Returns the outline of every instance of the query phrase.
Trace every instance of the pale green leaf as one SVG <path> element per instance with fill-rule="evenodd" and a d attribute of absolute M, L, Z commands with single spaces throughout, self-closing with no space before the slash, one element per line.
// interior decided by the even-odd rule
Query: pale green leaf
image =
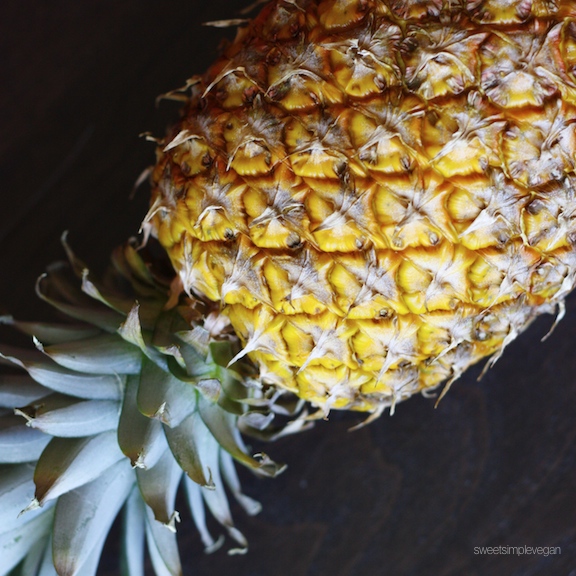
<path fill-rule="evenodd" d="M 179 516 L 175 508 L 176 493 L 183 474 L 181 469 L 170 451 L 166 450 L 164 454 L 154 466 L 148 469 L 136 469 L 136 475 L 140 492 L 145 503 L 152 509 L 155 519 L 175 532 L 175 522 L 179 520 Z"/>
<path fill-rule="evenodd" d="M 165 356 L 153 347 L 147 345 L 144 336 L 140 322 L 139 313 L 140 307 L 138 303 L 134 303 L 125 321 L 119 329 L 118 334 L 125 340 L 140 349 L 142 353 L 161 368 L 167 371 L 167 362 Z"/>
<path fill-rule="evenodd" d="M 60 576 L 84 576 L 87 572 L 84 567 L 92 563 L 95 553 L 99 557 L 101 547 L 117 514 L 127 498 L 134 485 L 134 474 L 127 459 L 123 459 L 109 468 L 95 480 L 61 496 L 57 502 L 53 533 L 53 553 L 56 570 Z"/>
<path fill-rule="evenodd" d="M 138 407 L 143 414 L 151 418 L 156 418 L 171 427 L 177 426 L 196 409 L 197 393 L 192 384 L 181 381 L 170 373 L 163 370 L 145 357 L 142 364 L 142 372 L 137 399 Z"/>
<path fill-rule="evenodd" d="M 58 576 L 54 566 L 53 560 L 52 549 L 52 538 L 51 536 L 47 539 L 47 543 L 42 562 L 39 572 L 36 576 Z M 27 576 L 25 573 L 21 576 Z"/>
<path fill-rule="evenodd" d="M 212 514 L 227 531 L 230 536 L 244 548 L 247 548 L 247 541 L 240 531 L 234 527 L 232 518 L 222 478 L 220 472 L 220 466 L 219 453 L 221 450 L 215 439 L 210 443 L 206 443 L 206 449 L 202 455 L 204 466 L 208 469 L 214 485 L 212 489 L 206 487 L 202 487 L 202 495 L 206 503 Z"/>
<path fill-rule="evenodd" d="M 40 277 L 36 286 L 36 291 L 39 297 L 67 316 L 87 323 L 109 332 L 115 332 L 123 320 L 123 316 L 115 311 L 108 309 L 102 304 L 96 302 L 81 292 L 77 286 L 69 281 L 67 277 L 68 265 L 57 263 L 48 268 L 48 272 Z"/>
<path fill-rule="evenodd" d="M 134 486 L 125 504 L 124 509 L 121 556 L 121 576 L 144 576 L 144 548 L 145 526 L 146 520 L 144 506 L 137 486 Z"/>
<path fill-rule="evenodd" d="M 57 403 L 51 402 L 53 395 L 42 400 L 37 410 L 34 405 L 16 411 L 28 420 L 27 425 L 52 436 L 65 437 L 81 437 L 94 435 L 117 428 L 120 406 L 119 402 L 107 400 L 92 400 L 80 401 L 70 398 L 65 398 Z"/>
<path fill-rule="evenodd" d="M 45 396 L 51 392 L 36 382 L 28 374 L 2 374 L 0 377 L 0 407 L 13 408 L 26 405 Z"/>
<path fill-rule="evenodd" d="M 190 330 L 181 331 L 176 334 L 181 340 L 194 348 L 203 358 L 207 358 L 209 351 L 210 339 L 211 339 L 209 331 L 201 326 L 196 326 Z"/>
<path fill-rule="evenodd" d="M 0 420 L 0 463 L 20 463 L 36 461 L 40 456 L 50 440 L 50 437 L 37 430 L 34 430 L 26 426 L 23 419 L 18 416 L 3 416 Z"/>
<path fill-rule="evenodd" d="M 170 530 L 163 524 L 155 520 L 152 510 L 146 506 L 146 534 L 149 554 L 153 565 L 156 576 L 182 576 L 182 571 L 176 538 L 176 534 Z"/>
<path fill-rule="evenodd" d="M 206 553 L 212 553 L 221 547 L 224 541 L 224 536 L 221 534 L 218 540 L 214 540 L 207 527 L 204 501 L 202 495 L 203 489 L 186 475 L 184 479 L 185 490 L 190 510 L 195 524 L 204 545 Z"/>
<path fill-rule="evenodd" d="M 34 336 L 43 342 L 53 344 L 67 342 L 97 336 L 101 331 L 96 327 L 85 324 L 61 324 L 37 322 L 18 321 L 9 316 L 2 316 L 0 319 L 0 324 L 4 323 L 12 326 L 21 332 L 30 336 Z"/>
<path fill-rule="evenodd" d="M 152 467 L 168 448 L 162 425 L 159 420 L 149 418 L 143 415 L 138 409 L 136 401 L 139 383 L 139 376 L 128 376 L 125 395 L 118 427 L 118 442 L 123 453 L 130 459 L 133 466 L 144 468 Z"/>
<path fill-rule="evenodd" d="M 47 549 L 51 541 L 49 537 L 45 537 L 40 539 L 32 545 L 17 571 L 13 576 L 40 576 L 42 569 L 42 565 Z M 51 560 L 51 553 L 50 556 L 50 564 L 52 568 L 51 576 L 57 576 Z"/>
<path fill-rule="evenodd" d="M 85 373 L 114 375 L 119 374 L 136 374 L 140 371 L 142 355 L 138 349 L 116 335 L 108 334 L 86 339 L 80 341 L 43 347 L 38 341 L 37 346 L 57 363 L 69 369 Z"/>
<path fill-rule="evenodd" d="M 0 576 L 6 575 L 23 559 L 34 544 L 44 537 L 49 533 L 53 519 L 53 510 L 48 510 L 44 513 L 36 516 L 29 521 L 10 531 L 0 534 Z"/>
<path fill-rule="evenodd" d="M 96 479 L 106 470 L 124 457 L 117 444 L 115 431 L 111 431 L 84 438 L 53 438 L 47 446 L 38 461 L 34 476 L 36 487 L 35 497 L 41 503 L 57 497 Z"/>
<path fill-rule="evenodd" d="M 207 446 L 213 445 L 213 439 L 209 431 L 203 422 L 198 413 L 193 413 L 182 422 L 179 426 L 172 428 L 166 426 L 164 427 L 167 440 L 171 450 L 180 466 L 192 480 L 203 486 L 214 486 L 203 464 L 202 456 Z"/>
<path fill-rule="evenodd" d="M 4 347 L 0 355 L 8 359 L 13 363 L 26 370 L 35 381 L 55 391 L 83 398 L 89 398 L 105 400 L 116 400 L 121 398 L 124 377 L 116 374 L 87 374 L 68 369 L 55 363 L 44 355 L 40 354 L 36 351 L 27 351 L 23 353 L 19 350 L 11 351 L 10 355 Z"/>
<path fill-rule="evenodd" d="M 19 516 L 22 511 L 30 502 L 34 495 L 34 484 L 33 480 L 34 466 L 31 464 L 19 464 L 15 465 L 0 465 L 0 532 L 8 531 L 19 525 L 27 522 L 35 515 L 35 511 Z"/>
<path fill-rule="evenodd" d="M 260 460 L 248 455 L 247 450 L 243 442 L 237 426 L 237 417 L 224 410 L 219 406 L 210 402 L 202 397 L 199 397 L 199 409 L 202 419 L 219 444 L 237 460 L 243 464 L 266 476 L 275 476 L 283 470 L 284 466 L 275 463 L 267 458 Z"/>
<path fill-rule="evenodd" d="M 252 516 L 257 514 L 263 509 L 260 503 L 242 492 L 234 461 L 230 454 L 224 450 L 220 450 L 220 466 L 223 477 L 228 487 L 239 504 L 241 505 L 248 515 Z"/>

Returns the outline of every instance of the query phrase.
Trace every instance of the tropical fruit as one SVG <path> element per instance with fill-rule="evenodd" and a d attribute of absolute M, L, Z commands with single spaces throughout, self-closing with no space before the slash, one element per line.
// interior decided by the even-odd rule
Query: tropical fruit
<path fill-rule="evenodd" d="M 491 365 L 507 346 L 536 316 L 560 306 L 575 284 L 576 48 L 576 9 L 573 2 L 510 0 L 465 1 L 303 0 L 270 2 L 256 19 L 239 29 L 237 37 L 204 75 L 192 77 L 179 95 L 187 95 L 182 121 L 160 143 L 155 171 L 153 203 L 146 222 L 168 252 L 186 291 L 219 302 L 242 340 L 245 353 L 258 365 L 263 379 L 297 394 L 325 411 L 338 407 L 378 413 L 413 394 L 457 379 L 468 366 L 489 355 Z"/>
<path fill-rule="evenodd" d="M 0 382 L 0 576 L 94 575 L 108 530 L 121 509 L 125 518 L 123 549 L 124 573 L 142 575 L 145 543 L 156 574 L 182 574 L 175 536 L 177 489 L 184 483 L 189 510 L 209 551 L 221 543 L 207 532 L 205 505 L 243 551 L 247 542 L 233 525 L 225 494 L 227 490 L 252 514 L 259 505 L 241 492 L 233 460 L 271 477 L 283 469 L 264 454 L 253 455 L 240 433 L 269 440 L 306 427 L 304 400 L 316 407 L 320 416 L 335 408 L 367 411 L 371 418 L 413 394 L 451 383 L 482 357 L 494 363 L 508 344 L 540 313 L 559 311 L 576 281 L 576 8 L 571 0 L 274 0 L 251 22 L 241 22 L 237 37 L 207 71 L 168 96 L 186 101 L 181 121 L 159 143 L 150 210 L 144 221 L 144 246 L 130 242 L 113 253 L 111 268 L 100 280 L 68 249 L 69 266 L 55 265 L 38 281 L 38 294 L 71 320 L 60 325 L 3 320 L 34 339 L 35 350 L 0 345 L 0 358 L 9 365 Z"/>

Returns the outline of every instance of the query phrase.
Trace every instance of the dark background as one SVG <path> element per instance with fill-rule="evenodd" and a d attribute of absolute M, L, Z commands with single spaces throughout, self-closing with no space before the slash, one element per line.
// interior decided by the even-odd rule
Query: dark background
<path fill-rule="evenodd" d="M 337 413 L 310 432 L 264 448 L 290 467 L 278 480 L 261 480 L 241 471 L 245 491 L 262 501 L 265 510 L 253 519 L 234 509 L 237 525 L 251 541 L 248 555 L 229 557 L 222 551 L 206 556 L 183 506 L 180 539 L 185 575 L 282 576 L 390 576 L 576 575 L 576 423 L 576 299 L 570 298 L 566 317 L 546 342 L 539 343 L 553 319 L 542 318 L 510 348 L 480 383 L 476 381 L 480 368 L 467 372 L 435 411 L 433 401 L 419 397 L 399 406 L 393 418 L 386 416 L 355 433 L 347 431 L 359 418 Z M 176 106 L 164 103 L 155 108 L 155 96 L 179 86 L 212 59 L 225 32 L 199 26 L 200 22 L 237 16 L 245 0 L 81 0 L 1 0 L 0 17 L 0 307 L 24 318 L 46 317 L 46 308 L 34 299 L 34 281 L 47 263 L 62 257 L 59 235 L 67 229 L 76 252 L 95 267 L 103 266 L 112 247 L 136 232 L 148 205 L 146 186 L 131 201 L 127 198 L 138 175 L 154 160 L 153 146 L 137 136 L 148 129 L 159 136 L 176 114 Z M 561 546 L 561 556 L 475 556 L 474 546 Z M 101 576 L 118 575 L 114 537 L 102 561 Z"/>

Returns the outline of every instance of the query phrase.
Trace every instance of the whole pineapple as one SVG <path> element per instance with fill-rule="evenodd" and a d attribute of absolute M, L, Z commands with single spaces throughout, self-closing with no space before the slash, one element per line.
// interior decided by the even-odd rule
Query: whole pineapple
<path fill-rule="evenodd" d="M 417 392 L 455 381 L 469 365 L 489 355 L 493 364 L 508 343 L 538 315 L 560 306 L 576 282 L 576 210 L 576 9 L 572 1 L 506 0 L 466 1 L 418 0 L 280 0 L 269 3 L 255 20 L 240 29 L 235 40 L 206 74 L 188 80 L 189 95 L 181 122 L 161 143 L 154 175 L 153 203 L 147 221 L 169 254 L 185 290 L 219 302 L 264 380 L 289 390 L 323 409 L 348 408 L 378 413 Z"/>
<path fill-rule="evenodd" d="M 14 367 L 0 382 L 0 575 L 95 575 L 105 536 L 120 509 L 125 514 L 124 569 L 129 575 L 144 574 L 144 541 L 156 574 L 182 573 L 174 532 L 179 515 L 175 508 L 176 491 L 183 482 L 190 510 L 208 551 L 219 546 L 206 527 L 205 505 L 244 551 L 246 540 L 232 524 L 225 486 L 251 514 L 259 506 L 241 492 L 232 459 L 270 476 L 282 469 L 263 455 L 253 456 L 238 432 L 269 438 L 303 428 L 302 419 L 275 426 L 275 415 L 292 416 L 303 403 L 286 401 L 288 390 L 320 407 L 320 414 L 337 407 L 378 413 L 417 392 L 454 381 L 469 365 L 489 355 L 494 363 L 507 344 L 539 314 L 559 308 L 576 281 L 575 225 L 576 143 L 576 11 L 573 2 L 547 0 L 274 0 L 246 26 L 209 71 L 170 95 L 187 101 L 182 120 L 161 143 L 153 177 L 154 193 L 144 230 L 158 236 L 178 274 L 176 282 L 158 270 L 163 257 L 128 244 L 116 252 L 106 278 L 99 282 L 71 252 L 72 283 L 58 265 L 39 281 L 38 294 L 75 322 L 61 325 L 7 321 L 34 339 L 37 350 L 26 351 L 0 346 L 0 359 Z"/>

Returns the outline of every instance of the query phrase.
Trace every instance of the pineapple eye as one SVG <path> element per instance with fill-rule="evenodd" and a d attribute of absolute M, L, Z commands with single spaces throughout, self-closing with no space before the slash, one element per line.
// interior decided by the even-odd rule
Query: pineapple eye
<path fill-rule="evenodd" d="M 540 200 L 539 199 L 535 199 L 526 207 L 526 211 L 530 214 L 532 215 L 536 215 L 540 212 L 545 208 L 545 204 Z"/>
<path fill-rule="evenodd" d="M 287 238 L 286 243 L 288 248 L 293 249 L 299 248 L 302 244 L 302 241 L 300 237 L 295 233 L 291 233 Z"/>

